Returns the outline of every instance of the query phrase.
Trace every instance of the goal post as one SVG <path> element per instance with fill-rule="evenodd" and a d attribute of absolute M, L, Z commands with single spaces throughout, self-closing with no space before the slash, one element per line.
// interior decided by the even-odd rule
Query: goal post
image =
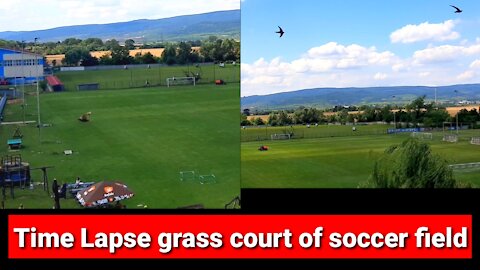
<path fill-rule="evenodd" d="M 216 181 L 216 176 L 214 174 L 210 174 L 208 175 L 200 175 L 199 178 L 200 184 L 214 184 L 218 181 Z"/>
<path fill-rule="evenodd" d="M 271 134 L 271 140 L 287 140 L 291 139 L 291 134 Z"/>
<path fill-rule="evenodd" d="M 412 132 L 411 136 L 414 138 L 417 138 L 423 140 L 431 140 L 433 139 L 433 135 L 432 133 L 420 132 Z"/>
<path fill-rule="evenodd" d="M 190 85 L 196 86 L 196 78 L 194 77 L 171 77 L 166 79 L 167 87 L 178 85 Z"/>
<path fill-rule="evenodd" d="M 472 137 L 470 143 L 473 145 L 480 145 L 480 137 Z"/>
<path fill-rule="evenodd" d="M 195 180 L 195 171 L 180 171 L 180 181 L 184 181 Z"/>
<path fill-rule="evenodd" d="M 444 135 L 443 140 L 443 141 L 447 142 L 456 143 L 458 142 L 458 136 L 456 135 Z"/>

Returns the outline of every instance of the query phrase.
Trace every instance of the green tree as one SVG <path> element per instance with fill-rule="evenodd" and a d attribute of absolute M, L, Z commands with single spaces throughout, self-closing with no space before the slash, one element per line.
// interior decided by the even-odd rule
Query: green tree
<path fill-rule="evenodd" d="M 90 51 L 98 51 L 105 50 L 105 47 L 103 41 L 99 38 L 88 38 L 84 40 L 83 39 L 82 43 L 85 48 Z"/>
<path fill-rule="evenodd" d="M 66 52 L 64 60 L 63 59 L 64 64 L 68 65 L 75 66 L 79 65 L 82 61 L 91 57 L 89 52 L 85 49 L 77 47 L 75 47 Z"/>
<path fill-rule="evenodd" d="M 116 39 L 110 39 L 112 40 L 107 40 L 104 44 L 105 48 L 108 50 L 112 51 L 118 48 L 119 47 L 121 47 L 119 43 Z"/>
<path fill-rule="evenodd" d="M 183 65 L 184 64 L 191 63 L 191 59 L 192 49 L 190 44 L 185 42 L 180 42 L 178 46 L 178 52 L 176 58 L 177 59 L 176 62 Z"/>
<path fill-rule="evenodd" d="M 453 170 L 448 166 L 448 162 L 440 156 L 433 154 L 429 144 L 420 141 L 414 138 L 409 138 L 399 145 L 388 148 L 385 152 L 375 164 L 371 178 L 367 184 L 368 187 L 383 188 L 452 188 L 457 187 L 457 183 L 453 176 Z"/>
<path fill-rule="evenodd" d="M 133 63 L 134 58 L 129 55 L 129 51 L 128 49 L 124 47 L 118 46 L 111 50 L 111 57 L 113 64 L 118 65 L 125 65 Z"/>
<path fill-rule="evenodd" d="M 135 41 L 132 39 L 128 39 L 124 41 L 125 48 L 128 48 L 126 49 L 131 50 L 135 49 Z"/>
<path fill-rule="evenodd" d="M 241 122 L 240 125 L 243 126 L 250 126 L 252 124 L 248 119 L 247 115 L 246 115 L 242 113 L 241 114 L 241 120 L 240 118 Z"/>
<path fill-rule="evenodd" d="M 176 54 L 177 56 L 176 48 L 172 45 L 168 45 L 165 49 L 162 54 L 162 62 L 168 65 L 172 65 L 176 63 Z"/>
<path fill-rule="evenodd" d="M 258 117 L 256 118 L 255 118 L 253 122 L 255 123 L 253 124 L 259 126 L 261 125 L 265 125 L 265 123 L 262 118 Z"/>
<path fill-rule="evenodd" d="M 82 40 L 74 38 L 68 38 L 63 41 L 63 42 L 65 45 L 70 46 L 79 45 L 82 41 Z"/>

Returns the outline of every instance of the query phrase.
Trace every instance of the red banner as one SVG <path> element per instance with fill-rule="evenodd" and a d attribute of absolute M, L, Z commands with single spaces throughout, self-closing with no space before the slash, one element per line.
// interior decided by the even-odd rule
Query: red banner
<path fill-rule="evenodd" d="M 8 221 L 8 258 L 13 259 L 34 258 L 38 259 L 73 258 L 105 259 L 126 258 L 204 258 L 208 259 L 223 258 L 321 258 L 342 259 L 346 258 L 377 259 L 383 258 L 394 259 L 472 259 L 472 217 L 468 215 L 10 215 Z"/>

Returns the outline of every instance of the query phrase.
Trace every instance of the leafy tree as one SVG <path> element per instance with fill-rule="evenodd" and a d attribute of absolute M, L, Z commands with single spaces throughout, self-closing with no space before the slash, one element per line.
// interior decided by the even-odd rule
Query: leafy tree
<path fill-rule="evenodd" d="M 129 50 L 128 49 L 124 47 L 118 46 L 111 50 L 111 56 L 112 62 L 116 65 L 125 65 L 133 63 L 133 56 L 132 58 L 129 54 Z"/>
<path fill-rule="evenodd" d="M 423 122 L 424 126 L 431 127 L 442 127 L 444 122 L 446 122 L 449 117 L 448 111 L 444 110 L 431 110 L 426 113 L 423 119 Z"/>
<path fill-rule="evenodd" d="M 429 145 L 414 138 L 409 138 L 397 146 L 393 146 L 387 149 L 381 158 L 375 163 L 372 175 L 370 180 L 367 184 L 367 186 L 378 188 L 452 188 L 457 186 L 457 183 L 453 176 L 452 169 L 448 166 L 448 162 L 440 156 L 433 154 Z"/>
<path fill-rule="evenodd" d="M 82 41 L 82 44 L 87 50 L 92 51 L 99 51 L 104 50 L 106 49 L 103 42 L 100 38 L 88 38 Z"/>
<path fill-rule="evenodd" d="M 108 50 L 112 51 L 118 48 L 119 47 L 121 47 L 119 43 L 116 39 L 110 39 L 112 40 L 107 40 L 104 44 L 105 48 Z"/>
<path fill-rule="evenodd" d="M 176 52 L 176 48 L 172 45 L 168 45 L 165 49 L 162 54 L 162 62 L 168 65 L 172 65 L 176 63 L 176 57 L 177 53 Z"/>
<path fill-rule="evenodd" d="M 240 118 L 241 122 L 240 125 L 243 126 L 250 126 L 252 123 L 248 120 L 247 115 L 243 114 L 241 114 L 241 120 Z"/>
<path fill-rule="evenodd" d="M 128 48 L 126 49 L 131 50 L 135 49 L 135 41 L 132 39 L 128 39 L 124 41 L 125 48 Z"/>
<path fill-rule="evenodd" d="M 95 57 L 91 56 L 90 52 L 88 55 L 84 55 L 84 56 L 81 61 L 81 65 L 84 66 L 94 66 L 99 65 L 99 60 Z"/>
<path fill-rule="evenodd" d="M 74 38 L 68 38 L 64 40 L 63 43 L 68 46 L 79 45 L 82 41 L 82 40 Z"/>
<path fill-rule="evenodd" d="M 69 65 L 77 66 L 80 63 L 87 59 L 91 58 L 90 52 L 85 49 L 77 47 L 75 47 L 66 52 L 64 60 L 63 59 L 64 64 Z"/>
<path fill-rule="evenodd" d="M 260 126 L 261 125 L 265 125 L 265 123 L 262 118 L 258 117 L 254 119 L 254 125 Z"/>

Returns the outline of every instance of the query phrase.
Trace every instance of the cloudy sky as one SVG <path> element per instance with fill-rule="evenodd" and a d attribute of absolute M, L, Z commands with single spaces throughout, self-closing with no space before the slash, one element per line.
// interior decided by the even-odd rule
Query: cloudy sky
<path fill-rule="evenodd" d="M 336 1 L 316 0 L 277 1 L 273 0 L 242 0 L 242 96 L 258 95 L 320 87 L 354 87 L 377 86 L 420 85 L 434 86 L 467 83 L 480 83 L 480 1 L 460 0 L 391 0 L 387 1 L 367 0 L 340 0 Z M 278 31 L 278 26 L 282 26 L 286 33 L 281 39 L 273 32 Z M 451 4 L 461 7 L 463 13 L 455 14 Z"/>
<path fill-rule="evenodd" d="M 0 0 L 0 31 L 15 31 L 47 29 L 61 26 L 106 23 L 119 22 L 140 19 L 157 19 L 185 15 L 203 13 L 222 10 L 231 10 L 240 8 L 240 0 L 124 0 Z"/>

